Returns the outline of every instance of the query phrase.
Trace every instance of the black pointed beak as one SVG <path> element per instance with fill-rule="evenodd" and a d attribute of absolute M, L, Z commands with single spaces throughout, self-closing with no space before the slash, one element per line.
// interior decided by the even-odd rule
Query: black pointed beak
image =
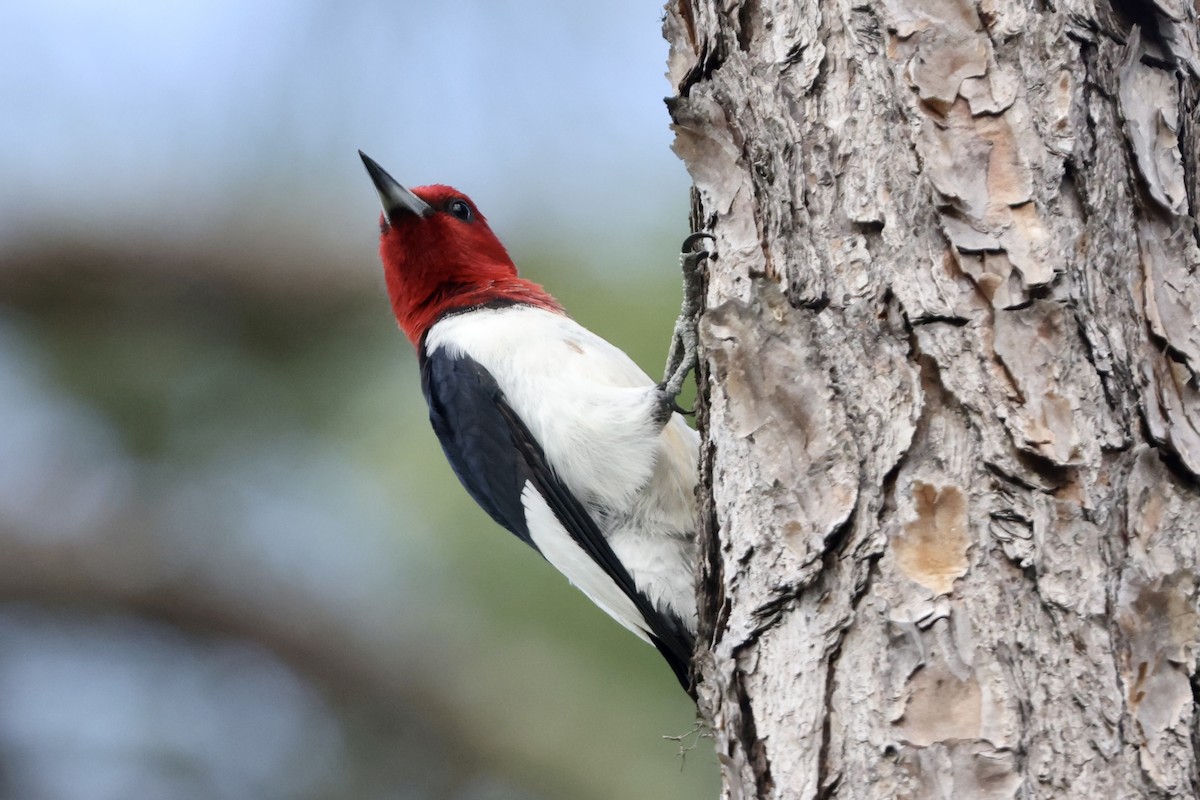
<path fill-rule="evenodd" d="M 382 167 L 360 150 L 359 154 L 378 193 L 381 201 L 384 215 L 390 226 L 399 217 L 405 214 L 414 214 L 425 218 L 434 212 L 432 207 L 389 175 Z"/>

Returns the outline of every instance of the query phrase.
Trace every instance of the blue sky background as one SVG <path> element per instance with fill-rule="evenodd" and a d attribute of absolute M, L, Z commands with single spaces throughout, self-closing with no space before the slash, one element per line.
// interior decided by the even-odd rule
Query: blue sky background
<path fill-rule="evenodd" d="M 105 238 L 138 228 L 171 240 L 212 233 L 257 214 L 284 231 L 298 218 L 311 236 L 333 243 L 360 243 L 363 229 L 372 230 L 375 202 L 354 151 L 360 147 L 408 184 L 449 183 L 471 194 L 510 245 L 545 238 L 580 243 L 584 264 L 610 269 L 623 241 L 638 243 L 667 224 L 684 231 L 688 180 L 681 164 L 671 152 L 660 6 L 631 0 L 589 5 L 523 0 L 501 4 L 474 0 L 452 3 L 308 0 L 169 0 L 159 3 L 48 0 L 7 6 L 0 30 L 0 245 L 42 230 Z M 585 252 L 603 243 L 608 256 Z"/>

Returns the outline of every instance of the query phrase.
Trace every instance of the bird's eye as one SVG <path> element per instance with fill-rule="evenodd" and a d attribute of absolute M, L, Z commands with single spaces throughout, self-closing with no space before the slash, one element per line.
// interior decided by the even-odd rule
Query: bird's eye
<path fill-rule="evenodd" d="M 455 199 L 448 204 L 447 209 L 452 215 L 461 220 L 467 222 L 472 221 L 473 216 L 471 208 L 467 202 L 462 199 Z"/>

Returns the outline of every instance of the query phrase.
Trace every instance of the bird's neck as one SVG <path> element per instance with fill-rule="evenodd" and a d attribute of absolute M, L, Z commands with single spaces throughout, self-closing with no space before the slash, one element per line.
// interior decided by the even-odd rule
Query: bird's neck
<path fill-rule="evenodd" d="M 423 298 L 406 302 L 401 298 L 393 297 L 393 307 L 400 326 L 412 343 L 417 346 L 426 332 L 445 315 L 475 308 L 511 305 L 528 305 L 563 314 L 562 306 L 537 283 L 517 277 L 506 277 L 482 282 L 441 284 Z"/>

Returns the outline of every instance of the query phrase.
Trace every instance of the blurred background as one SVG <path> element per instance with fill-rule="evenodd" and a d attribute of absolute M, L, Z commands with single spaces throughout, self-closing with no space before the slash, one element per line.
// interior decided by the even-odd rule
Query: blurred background
<path fill-rule="evenodd" d="M 413 353 L 390 317 L 376 255 L 378 201 L 355 152 L 360 147 L 408 185 L 445 181 L 470 193 L 528 276 L 547 285 L 580 321 L 625 348 L 653 374 L 660 370 L 680 293 L 675 253 L 686 231 L 688 177 L 670 151 L 660 7 L 654 3 L 568 4 L 545 0 L 440 4 L 398 0 L 167 0 L 157 3 L 44 0 L 4 6 L 0 51 L 0 800 L 272 798 L 686 798 L 716 796 L 713 748 L 692 734 L 693 709 L 657 653 L 612 623 L 531 552 L 480 513 L 455 481 L 428 426 Z"/>

